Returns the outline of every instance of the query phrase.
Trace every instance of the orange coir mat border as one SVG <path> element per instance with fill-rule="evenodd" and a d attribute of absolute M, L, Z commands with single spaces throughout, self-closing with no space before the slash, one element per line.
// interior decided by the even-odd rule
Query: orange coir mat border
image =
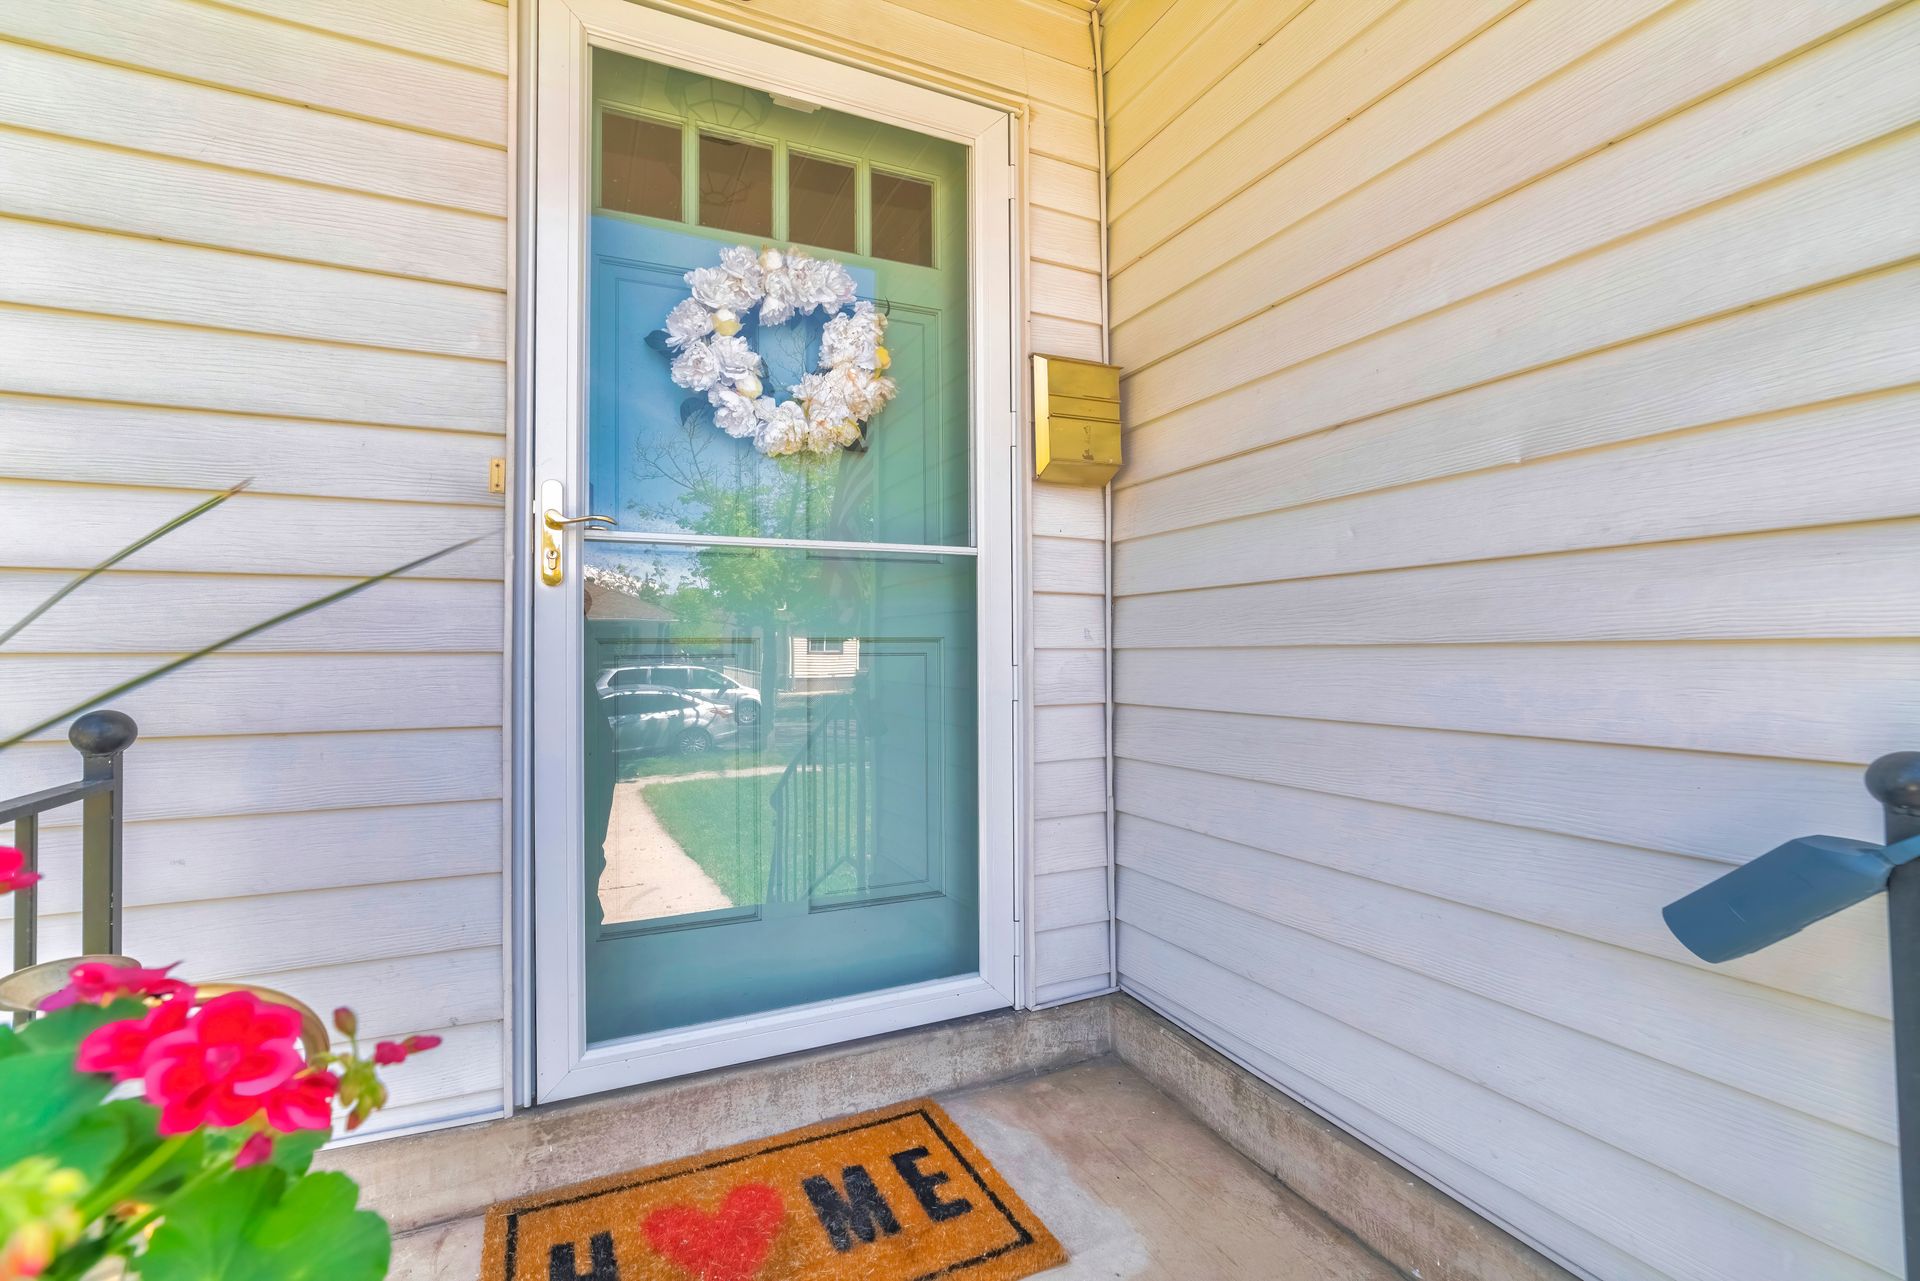
<path fill-rule="evenodd" d="M 523 1268 L 516 1250 L 520 1217 L 704 1172 L 919 1116 L 1017 1235 L 1015 1242 L 928 1269 L 921 1267 L 880 1271 L 848 1260 L 844 1274 L 870 1281 L 1014 1281 L 1063 1264 L 1068 1256 L 1059 1242 L 955 1121 L 932 1098 L 916 1099 L 711 1151 L 494 1204 L 487 1212 L 481 1281 L 549 1281 L 542 1267 Z M 659 1260 L 651 1260 L 641 1277 L 680 1276 L 699 1281 L 696 1275 Z M 809 1273 L 772 1269 L 751 1273 L 756 1281 L 786 1281 Z"/>

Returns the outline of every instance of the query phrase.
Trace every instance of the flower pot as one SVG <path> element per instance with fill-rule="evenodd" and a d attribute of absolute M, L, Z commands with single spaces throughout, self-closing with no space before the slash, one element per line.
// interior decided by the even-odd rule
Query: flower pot
<path fill-rule="evenodd" d="M 102 963 L 118 967 L 134 966 L 138 963 L 128 957 L 110 954 L 92 954 L 46 961 L 15 971 L 0 978 L 0 1009 L 29 1014 L 37 1009 L 40 1002 L 67 986 L 74 968 L 84 963 Z"/>

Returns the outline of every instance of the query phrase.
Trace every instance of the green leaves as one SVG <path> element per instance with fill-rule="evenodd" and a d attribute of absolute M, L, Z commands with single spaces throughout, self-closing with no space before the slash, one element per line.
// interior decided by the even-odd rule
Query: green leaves
<path fill-rule="evenodd" d="M 275 1180 L 284 1183 L 284 1174 L 269 1167 L 258 1167 L 216 1180 L 172 1203 L 141 1261 L 140 1274 L 150 1281 L 210 1281 L 221 1278 L 256 1281 L 270 1275 L 249 1264 L 246 1228 L 276 1197 Z"/>
<path fill-rule="evenodd" d="M 109 1085 L 104 1078 L 82 1078 L 75 1075 L 70 1064 L 53 1055 L 17 1055 L 0 1063 L 0 1168 L 46 1150 L 53 1140 L 77 1123 L 87 1112 L 104 1099 Z"/>
<path fill-rule="evenodd" d="M 105 1077 L 79 1074 L 73 1069 L 73 1051 L 79 1040 L 104 1017 L 103 1011 L 74 1009 L 38 1021 L 19 1034 L 9 1030 L 0 1041 L 0 1170 L 29 1156 L 48 1153 L 54 1144 L 104 1100 L 111 1085 Z"/>
<path fill-rule="evenodd" d="M 127 1115 L 116 1103 L 86 1111 L 74 1124 L 39 1147 L 38 1151 L 54 1159 L 63 1168 L 79 1171 L 92 1184 L 99 1183 L 113 1166 L 121 1161 L 128 1146 L 131 1132 Z M 146 1129 L 151 1132 L 153 1124 L 150 1108 L 145 1119 Z"/>
<path fill-rule="evenodd" d="M 337 1172 L 310 1173 L 291 1183 L 285 1199 L 250 1232 L 269 1268 L 265 1274 L 279 1281 L 360 1281 L 376 1281 L 386 1275 L 392 1243 L 386 1223 L 374 1213 L 354 1209 L 359 1190 L 349 1177 Z"/>
<path fill-rule="evenodd" d="M 299 1175 L 307 1172 L 314 1156 L 332 1136 L 327 1131 L 302 1131 L 294 1134 L 275 1136 L 270 1163 L 290 1174 Z"/>
<path fill-rule="evenodd" d="M 388 1227 L 377 1215 L 355 1208 L 359 1189 L 343 1174 L 308 1172 L 314 1154 L 330 1136 L 324 1130 L 274 1136 L 272 1157 L 262 1164 L 235 1171 L 232 1160 L 249 1130 L 205 1130 L 165 1140 L 157 1132 L 158 1110 L 137 1097 L 106 1101 L 112 1083 L 106 1075 L 76 1072 L 73 1058 L 84 1036 L 106 1022 L 142 1014 L 139 1002 L 121 1002 L 104 1009 L 80 1004 L 43 1017 L 18 1032 L 0 1027 L 0 1173 L 33 1158 L 85 1182 L 67 1226 L 60 1228 L 49 1278 L 72 1281 L 108 1253 L 129 1257 L 131 1273 L 148 1281 L 379 1281 L 386 1273 L 391 1247 Z M 144 1253 L 137 1253 L 142 1228 L 157 1218 L 159 1223 Z"/>
<path fill-rule="evenodd" d="M 228 1175 L 182 1197 L 171 1206 L 140 1264 L 139 1275 L 147 1281 L 376 1281 L 385 1276 L 392 1248 L 388 1229 L 379 1216 L 355 1208 L 358 1190 L 348 1177 L 334 1172 L 293 1177 L 270 1164 Z"/>

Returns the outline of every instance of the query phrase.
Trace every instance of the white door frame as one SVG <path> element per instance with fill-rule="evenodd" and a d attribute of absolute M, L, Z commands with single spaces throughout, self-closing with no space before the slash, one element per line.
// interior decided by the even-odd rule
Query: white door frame
<path fill-rule="evenodd" d="M 533 1098 L 545 1102 L 781 1054 L 1018 1004 L 1016 793 L 1024 747 L 1019 704 L 1018 511 L 1016 270 L 1017 180 L 1009 114 L 912 84 L 624 0 L 536 0 L 531 155 L 531 256 L 521 278 L 531 300 L 531 410 L 521 518 L 531 524 L 544 482 L 559 479 L 575 508 L 585 491 L 586 301 L 592 129 L 591 47 L 602 46 L 958 142 L 969 147 L 973 482 L 979 648 L 980 973 L 589 1047 L 584 1023 L 584 887 L 580 684 L 571 665 L 581 661 L 581 611 L 557 607 L 544 594 L 574 591 L 582 557 L 579 535 L 567 535 L 565 587 L 531 586 L 530 715 L 525 719 L 531 783 L 532 961 Z"/>

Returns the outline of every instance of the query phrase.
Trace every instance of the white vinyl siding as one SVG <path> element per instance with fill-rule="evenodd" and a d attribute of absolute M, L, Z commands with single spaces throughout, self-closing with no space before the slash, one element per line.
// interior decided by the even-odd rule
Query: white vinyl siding
<path fill-rule="evenodd" d="M 1107 27 L 1114 359 L 1123 365 L 1128 458 L 1115 492 L 1120 965 L 1124 987 L 1584 1275 L 1614 1281 L 1882 1281 L 1901 1272 L 1884 909 L 1865 905 L 1731 966 L 1699 964 L 1665 932 L 1660 905 L 1796 834 L 1879 835 L 1861 766 L 1912 741 L 1920 721 L 1920 494 L 1898 463 L 1920 413 L 1920 77 L 1920 5 L 1831 0 L 1768 8 L 1743 0 L 1112 0 Z"/>
<path fill-rule="evenodd" d="M 127 949 L 197 979 L 242 978 L 285 989 L 322 1009 L 351 1004 L 372 1036 L 435 1032 L 446 1046 L 393 1076 L 395 1102 L 373 1131 L 496 1114 L 503 1108 L 501 501 L 487 494 L 487 459 L 507 453 L 507 9 L 481 0 L 240 0 L 222 7 L 181 0 L 22 0 L 0 10 L 0 623 L 16 618 L 69 577 L 218 488 L 251 476 L 248 492 L 66 599 L 0 652 L 0 729 L 8 729 L 348 582 L 477 534 L 479 545 L 112 701 L 142 725 L 128 758 Z M 77 946 L 77 813 L 48 816 L 45 957 Z M 78 769 L 61 727 L 0 759 L 0 794 L 58 781 Z"/>

